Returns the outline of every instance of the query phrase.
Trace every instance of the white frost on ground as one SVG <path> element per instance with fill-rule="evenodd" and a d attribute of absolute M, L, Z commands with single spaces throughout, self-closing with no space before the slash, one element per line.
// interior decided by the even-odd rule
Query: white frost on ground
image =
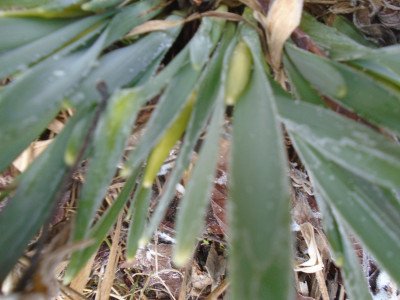
<path fill-rule="evenodd" d="M 397 288 L 396 284 L 392 281 L 386 272 L 381 271 L 381 272 L 378 276 L 376 283 L 377 285 L 377 290 L 379 292 L 375 295 L 373 295 L 373 299 L 376 300 L 399 300 L 400 298 L 397 294 Z"/>

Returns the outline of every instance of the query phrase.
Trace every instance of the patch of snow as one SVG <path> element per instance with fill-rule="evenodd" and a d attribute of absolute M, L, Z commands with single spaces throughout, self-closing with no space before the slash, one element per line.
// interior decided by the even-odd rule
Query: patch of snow
<path fill-rule="evenodd" d="M 164 241 L 171 242 L 169 243 L 175 244 L 176 242 L 176 240 L 168 235 L 162 232 L 158 231 L 158 234 L 159 238 L 163 240 Z"/>
<path fill-rule="evenodd" d="M 376 282 L 377 288 L 378 293 L 375 295 L 373 295 L 373 299 L 376 300 L 398 300 L 399 298 L 397 295 L 397 288 L 395 284 L 391 279 L 387 273 L 383 271 L 382 270 L 380 274 L 379 274 Z"/>
<path fill-rule="evenodd" d="M 181 184 L 177 184 L 176 186 L 176 190 L 181 194 L 184 195 L 185 191 L 184 185 L 183 187 Z"/>

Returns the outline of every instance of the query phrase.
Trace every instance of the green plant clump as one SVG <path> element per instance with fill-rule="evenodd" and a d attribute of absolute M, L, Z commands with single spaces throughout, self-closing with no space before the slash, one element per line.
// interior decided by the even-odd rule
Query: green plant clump
<path fill-rule="evenodd" d="M 96 251 L 115 223 L 125 204 L 130 203 L 133 210 L 125 255 L 132 260 L 138 248 L 148 242 L 164 216 L 183 174 L 191 162 L 191 155 L 202 133 L 206 133 L 185 189 L 176 222 L 175 264 L 182 265 L 192 256 L 198 235 L 201 231 L 215 176 L 220 140 L 226 115 L 226 99 L 233 107 L 229 185 L 230 261 L 231 299 L 290 299 L 292 295 L 292 247 L 288 163 L 284 140 L 286 134 L 309 174 L 336 264 L 341 268 L 348 295 L 352 299 L 372 299 L 349 238 L 349 231 L 363 244 L 395 282 L 400 283 L 400 148 L 400 46 L 377 48 L 368 42 L 360 43 L 364 36 L 330 27 L 304 13 L 300 27 L 327 56 L 320 56 L 299 48 L 292 40 L 286 42 L 282 59 L 291 93 L 286 92 L 272 78 L 255 20 L 248 11 L 235 21 L 224 19 L 227 7 L 218 8 L 219 17 L 204 15 L 201 19 L 191 38 L 180 42 L 184 16 L 188 10 L 172 11 L 163 0 L 115 1 L 92 0 L 32 1 L 0 1 L 0 78 L 11 78 L 11 83 L 0 88 L 0 172 L 5 171 L 24 149 L 41 136 L 50 122 L 66 107 L 75 112 L 51 144 L 14 182 L 15 189 L 3 191 L 2 198 L 8 197 L 8 205 L 0 212 L 0 282 L 4 280 L 32 240 L 52 213 L 57 194 L 65 185 L 65 178 L 79 159 L 88 161 L 87 170 L 80 194 L 72 235 L 73 242 L 91 239 L 93 243 L 73 253 L 63 281 L 68 284 Z M 181 136 L 185 131 L 172 171 L 151 217 L 147 218 L 151 194 L 150 174 L 142 185 L 142 167 L 161 142 L 170 148 Z M 144 132 L 132 151 L 124 153 L 140 109 L 157 95 L 158 101 Z M 125 186 L 115 201 L 94 224 L 94 219 L 110 183 L 117 172 L 126 179 Z M 362 123 L 330 110 L 326 98 L 363 119 Z M 102 98 L 96 87 L 99 81 L 105 82 L 109 96 L 105 108 L 99 109 Z M 142 24 L 149 24 L 150 31 L 135 38 L 126 37 L 127 32 Z M 160 29 L 148 20 L 164 21 Z M 170 128 L 183 127 L 173 134 Z"/>

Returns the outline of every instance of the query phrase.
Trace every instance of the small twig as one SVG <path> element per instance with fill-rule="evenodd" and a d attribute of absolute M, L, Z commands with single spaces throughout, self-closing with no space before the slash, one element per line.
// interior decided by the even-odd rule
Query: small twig
<path fill-rule="evenodd" d="M 227 289 L 230 283 L 227 279 L 224 279 L 205 299 L 206 300 L 217 300 L 220 295 Z"/>
<path fill-rule="evenodd" d="M 329 300 L 329 294 L 326 285 L 324 275 L 322 270 L 320 270 L 315 273 L 317 281 L 319 286 L 319 291 L 320 289 L 321 295 L 323 300 Z"/>
<path fill-rule="evenodd" d="M 181 288 L 178 300 L 186 300 L 186 287 L 188 278 L 189 268 L 189 264 L 187 264 L 185 269 L 185 273 L 182 281 Z"/>

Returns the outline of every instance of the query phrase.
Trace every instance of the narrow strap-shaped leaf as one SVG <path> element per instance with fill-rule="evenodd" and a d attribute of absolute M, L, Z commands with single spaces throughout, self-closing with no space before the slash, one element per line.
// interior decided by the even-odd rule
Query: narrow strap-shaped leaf
<path fill-rule="evenodd" d="M 193 150 L 214 106 L 215 101 L 220 97 L 224 97 L 221 93 L 221 87 L 227 72 L 227 67 L 224 63 L 228 60 L 233 49 L 228 50 L 228 47 L 233 37 L 234 31 L 234 24 L 228 24 L 226 30 L 223 34 L 221 43 L 201 77 L 198 89 L 197 98 L 192 117 L 188 125 L 182 145 L 178 156 L 174 164 L 174 167 L 164 188 L 163 193 L 159 200 L 156 208 L 149 223 L 146 227 L 140 242 L 140 247 L 146 244 L 157 227 L 164 217 L 169 204 L 175 193 L 176 186 L 180 179 L 185 168 L 187 168 L 191 158 L 191 151 Z"/>
<path fill-rule="evenodd" d="M 345 35 L 362 45 L 366 46 L 370 48 L 377 48 L 377 45 L 367 39 L 359 29 L 355 26 L 353 22 L 349 20 L 344 16 L 340 15 L 336 15 L 332 24 L 332 27 L 336 28 L 339 32 Z"/>
<path fill-rule="evenodd" d="M 39 7 L 37 6 L 44 7 L 63 8 L 83 1 L 81 0 L 2 0 L 0 4 L 0 7 L 4 7 L 7 8 L 12 6 L 17 7 L 29 8 L 34 7 Z"/>
<path fill-rule="evenodd" d="M 400 91 L 383 84 L 360 71 L 340 63 L 326 59 L 299 49 L 292 45 L 286 44 L 286 50 L 291 60 L 306 79 L 318 90 L 322 93 L 334 99 L 376 125 L 382 126 L 395 133 L 400 133 Z M 329 73 L 329 80 L 324 79 Z"/>
<path fill-rule="evenodd" d="M 105 15 L 97 15 L 86 18 L 63 27 L 41 38 L 26 44 L 16 49 L 11 50 L 5 53 L 0 56 L 0 77 L 5 77 L 12 74 L 17 71 L 25 70 L 29 65 L 38 61 L 70 42 L 81 34 L 97 24 L 107 16 Z"/>
<path fill-rule="evenodd" d="M 310 35 L 313 40 L 324 50 L 328 53 L 329 57 L 335 60 L 347 60 L 354 59 L 369 53 L 373 53 L 373 49 L 366 47 L 338 31 L 336 28 L 330 27 L 319 22 L 309 14 L 304 13 L 301 21 L 300 28 Z"/>
<path fill-rule="evenodd" d="M 0 146 L 0 171 L 9 165 L 15 158 L 45 127 L 44 121 L 53 118 L 58 110 L 63 99 L 73 92 L 81 78 L 88 73 L 93 66 L 101 50 L 125 34 L 130 29 L 158 12 L 153 11 L 143 15 L 142 10 L 150 10 L 154 1 L 144 1 L 132 5 L 125 11 L 114 17 L 110 25 L 89 49 L 74 53 L 58 60 L 50 59 L 28 71 L 18 80 L 10 85 L 0 93 L 0 137 L 3 142 Z M 11 122 L 17 118 L 20 122 Z M 121 20 L 121 24 L 116 23 Z"/>
<path fill-rule="evenodd" d="M 128 236 L 126 255 L 128 261 L 132 261 L 134 258 L 139 245 L 138 244 L 141 235 L 147 218 L 147 214 L 150 202 L 151 192 L 151 188 L 149 189 L 143 188 L 142 185 L 138 191 L 137 190 L 138 195 L 135 202 L 130 205 L 134 205 L 135 208 L 130 225 Z"/>
<path fill-rule="evenodd" d="M 27 8 L 36 6 L 45 5 L 53 1 L 54 0 L 2 0 L 0 3 L 0 7 L 3 8 L 8 8 L 12 6 L 18 7 L 22 7 Z"/>
<path fill-rule="evenodd" d="M 147 130 L 137 146 L 130 154 L 127 165 L 127 173 L 132 166 L 136 166 L 136 161 L 141 161 L 146 156 L 148 152 L 158 141 L 177 116 L 175 112 L 183 108 L 185 102 L 193 89 L 196 82 L 204 65 L 194 68 L 193 64 L 185 64 L 169 84 L 160 101 L 147 126 Z M 133 92 L 143 96 L 143 100 L 148 99 L 150 95 L 154 95 L 153 86 L 156 85 L 156 89 L 160 90 L 164 85 L 168 83 L 168 78 L 163 75 L 163 79 L 160 72 L 160 78 L 155 77 L 155 82 L 147 84 Z M 203 40 L 203 34 L 199 31 L 193 38 L 187 47 L 182 51 L 185 51 L 179 59 L 179 64 L 186 59 L 183 55 L 190 55 L 191 44 L 198 40 Z M 210 38 L 202 42 L 202 47 L 206 49 L 207 57 L 211 54 L 213 48 L 206 45 L 211 42 Z M 205 65 L 205 60 L 200 62 Z M 180 65 L 176 64 L 177 68 Z M 171 69 L 175 73 L 176 71 Z"/>
<path fill-rule="evenodd" d="M 165 53 L 171 46 L 180 31 L 180 27 L 178 26 L 164 32 L 154 32 L 136 42 L 133 45 L 112 51 L 99 59 L 98 66 L 88 75 L 74 94 L 67 99 L 70 105 L 74 107 L 79 104 L 88 105 L 99 100 L 99 95 L 96 89 L 96 83 L 101 80 L 106 82 L 109 92 L 112 93 L 118 88 L 125 86 L 142 79 L 143 75 L 152 64 L 156 64 L 153 68 L 158 66 L 158 61 L 163 58 Z M 176 16 L 172 16 L 168 19 L 175 20 L 180 18 Z M 118 68 L 118 72 L 114 71 Z"/>
<path fill-rule="evenodd" d="M 231 175 L 230 190 L 231 200 L 231 235 L 232 239 L 231 270 L 232 287 L 231 294 L 232 299 L 291 299 L 291 250 L 289 202 L 289 193 L 282 133 L 277 117 L 273 95 L 261 64 L 256 62 L 261 60 L 260 47 L 255 35 L 249 36 L 243 35 L 244 40 L 249 43 L 255 63 L 252 77 L 247 88 L 235 107 L 232 142 Z"/>
<path fill-rule="evenodd" d="M 204 141 L 195 166 L 193 170 L 183 198 L 180 203 L 181 203 L 176 222 L 177 242 L 174 254 L 174 262 L 181 266 L 184 265 L 191 256 L 195 247 L 196 237 L 201 231 L 212 186 L 218 157 L 219 142 L 224 116 L 224 108 L 223 99 L 219 98 L 210 123 L 208 127 L 208 132 L 205 141 Z"/>
<path fill-rule="evenodd" d="M 22 150 L 44 129 L 47 124 L 43 124 L 42 120 L 53 117 L 59 111 L 62 100 L 73 86 L 91 66 L 95 61 L 103 46 L 105 35 L 102 35 L 94 45 L 87 50 L 83 50 L 72 54 L 59 60 L 52 60 L 45 64 L 40 64 L 14 83 L 8 86 L 0 95 L 0 138 L 2 142 L 0 146 L 0 171 L 7 167 Z M 16 152 L 9 152 L 10 148 L 16 150 L 20 150 Z M 21 136 L 29 139 L 22 141 Z M 38 127 L 39 122 L 44 127 Z M 26 135 L 28 131 L 31 135 Z M 20 121 L 15 122 L 16 119 Z"/>
<path fill-rule="evenodd" d="M 129 94 L 118 93 L 111 98 L 106 111 L 100 121 L 93 144 L 93 153 L 89 163 L 89 168 L 83 188 L 80 196 L 76 218 L 76 223 L 74 234 L 74 240 L 80 240 L 87 237 L 93 218 L 98 207 L 116 170 L 116 166 L 123 153 L 126 141 L 131 131 L 131 126 L 136 116 L 137 111 L 139 110 L 138 101 Z"/>
<path fill-rule="evenodd" d="M 319 152 L 306 143 L 303 139 L 296 135 L 292 135 L 295 147 L 308 170 L 313 183 L 317 190 L 329 203 L 333 210 L 348 227 L 350 227 L 355 234 L 371 253 L 382 267 L 400 284 L 400 261 L 396 257 L 400 250 L 400 210 L 392 204 L 392 200 L 387 197 L 394 197 L 384 189 L 353 174 L 330 161 Z"/>
<path fill-rule="evenodd" d="M 292 91 L 298 99 L 300 99 L 303 101 L 313 103 L 318 105 L 327 106 L 327 105 L 321 98 L 317 91 L 312 88 L 310 83 L 308 82 L 294 65 L 288 56 L 285 53 L 282 58 L 285 69 L 290 81 Z"/>
<path fill-rule="evenodd" d="M 375 49 L 371 43 L 366 42 L 365 38 L 355 29 L 353 24 L 349 24 L 340 17 L 336 17 L 334 24 L 352 36 L 350 38 L 336 29 L 325 25 L 317 21 L 308 14 L 304 14 L 302 19 L 301 28 L 323 49 L 328 52 L 329 56 L 335 60 L 347 61 L 351 64 L 378 77 L 379 76 L 394 83 L 400 88 L 400 62 L 398 58 L 400 53 L 400 47 L 397 45 Z"/>
<path fill-rule="evenodd" d="M 70 136 L 75 125 L 87 112 L 78 112 L 68 123 L 64 129 L 41 155 L 35 161 L 22 176 L 14 196 L 10 199 L 9 203 L 6 207 L 0 214 L 0 245 L 9 245 L 6 247 L 0 247 L 0 281 L 2 281 L 21 255 L 34 234 L 36 234 L 47 217 L 53 202 L 53 198 L 60 186 L 63 177 L 67 169 L 64 159 L 64 152 Z M 24 220 L 20 222 L 15 222 L 15 220 Z"/>
<path fill-rule="evenodd" d="M 29 17 L 52 18 L 73 18 L 83 16 L 88 14 L 86 11 L 82 10 L 80 4 L 75 3 L 83 0 L 70 0 L 68 1 L 64 0 L 62 1 L 53 1 L 48 4 L 41 6 L 33 7 L 24 9 L 10 10 L 0 10 L 0 17 Z"/>
<path fill-rule="evenodd" d="M 136 2 L 132 4 L 121 9 L 119 13 L 114 16 L 110 24 L 110 30 L 107 39 L 104 44 L 107 46 L 120 39 L 128 32 L 134 27 L 150 19 L 158 14 L 161 10 L 161 6 L 160 4 L 162 0 L 148 0 Z"/>
<path fill-rule="evenodd" d="M 196 37 L 192 39 L 189 45 L 190 49 L 190 57 L 192 65 L 194 69 L 199 70 L 205 63 L 208 58 L 210 51 L 212 46 L 210 33 L 213 25 L 212 19 L 208 18 L 204 18 L 197 32 Z"/>
<path fill-rule="evenodd" d="M 133 189 L 134 189 L 140 169 L 138 166 L 132 173 L 126 182 L 122 190 L 115 201 L 96 223 L 94 227 L 90 231 L 89 238 L 94 240 L 93 244 L 81 251 L 77 251 L 71 256 L 69 265 L 64 277 L 64 283 L 68 284 L 72 279 L 81 269 L 86 263 L 91 256 L 95 253 L 110 230 L 115 223 L 123 207 L 129 199 Z"/>
<path fill-rule="evenodd" d="M 384 185 L 390 188 L 396 188 L 400 186 L 400 146 L 382 135 L 364 125 L 339 115 L 327 109 L 310 104 L 296 102 L 287 98 L 291 96 L 282 95 L 279 99 L 278 104 L 278 109 L 288 131 L 300 136 L 310 144 L 332 160 L 349 170 L 368 180 L 378 184 Z"/>
<path fill-rule="evenodd" d="M 352 244 L 347 235 L 349 230 L 345 230 L 344 224 L 339 224 L 332 210 L 324 199 L 317 192 L 316 196 L 318 200 L 318 205 L 323 215 L 322 221 L 324 229 L 330 244 L 330 249 L 336 265 L 341 269 L 346 289 L 346 293 L 353 299 L 359 299 L 372 300 L 366 280 L 361 268 L 361 266 Z"/>
<path fill-rule="evenodd" d="M 138 162 L 143 160 L 151 149 L 155 146 L 157 142 L 163 135 L 179 114 L 176 113 L 183 108 L 189 97 L 200 74 L 200 71 L 194 70 L 191 64 L 187 63 L 177 74 L 170 83 L 160 100 L 147 125 L 146 130 L 143 136 L 136 147 L 129 156 L 128 165 L 132 165 L 136 166 Z"/>
<path fill-rule="evenodd" d="M 362 69 L 376 77 L 378 79 L 383 78 L 382 82 L 388 81 L 394 84 L 400 89 L 400 63 L 398 58 L 400 54 L 400 45 L 395 45 L 393 46 L 387 47 L 375 50 L 373 54 L 363 56 L 355 60 L 349 61 L 348 63 Z"/>
<path fill-rule="evenodd" d="M 105 9 L 115 6 L 123 2 L 125 0 L 92 0 L 92 1 L 82 4 L 82 9 L 89 11 L 94 11 L 98 10 Z"/>
<path fill-rule="evenodd" d="M 0 18 L 0 40 L 2 41 L 0 44 L 0 53 L 13 49 L 41 38 L 65 26 L 67 26 L 77 20 L 59 19 L 52 20 L 35 18 Z"/>

